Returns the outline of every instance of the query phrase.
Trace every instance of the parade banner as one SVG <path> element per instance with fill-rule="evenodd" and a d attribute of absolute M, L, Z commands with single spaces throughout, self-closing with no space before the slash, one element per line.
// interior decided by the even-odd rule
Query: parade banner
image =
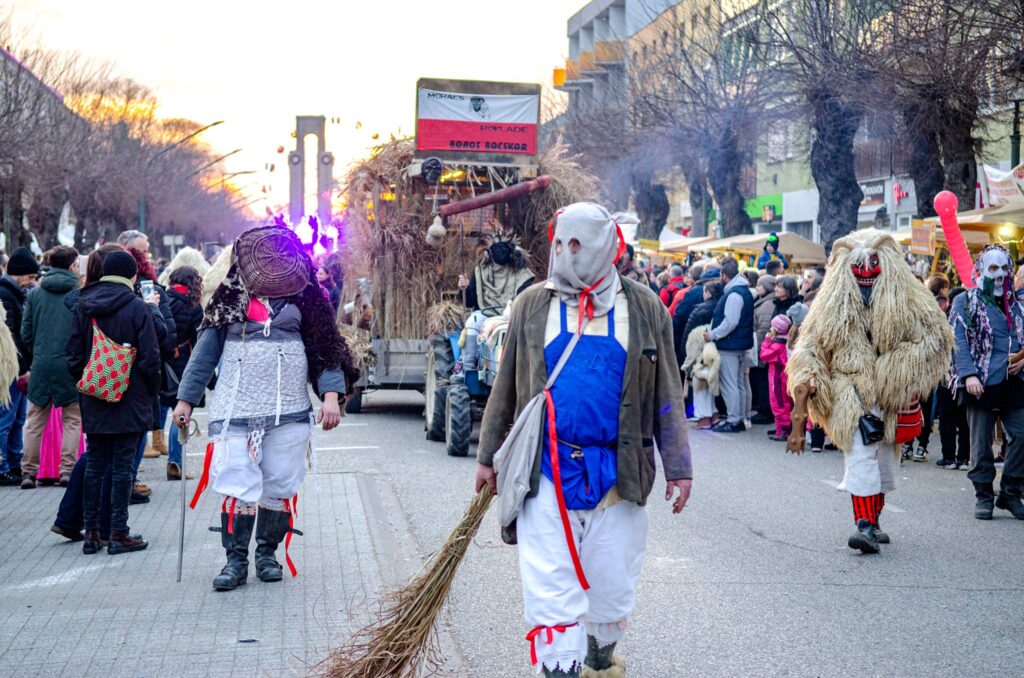
<path fill-rule="evenodd" d="M 988 165 L 984 165 L 984 171 L 988 190 L 989 206 L 998 206 L 1010 204 L 1024 204 L 1024 163 L 1009 171 L 1004 171 Z"/>
<path fill-rule="evenodd" d="M 477 154 L 520 155 L 534 156 L 537 151 L 537 132 L 539 112 L 539 94 L 499 94 L 459 91 L 446 91 L 424 87 L 421 81 L 417 94 L 417 123 L 416 152 L 463 152 Z"/>

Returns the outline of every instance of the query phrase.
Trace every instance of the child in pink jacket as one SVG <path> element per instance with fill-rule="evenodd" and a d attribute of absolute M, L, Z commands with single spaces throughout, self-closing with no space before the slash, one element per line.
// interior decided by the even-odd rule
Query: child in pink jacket
<path fill-rule="evenodd" d="M 793 403 L 787 391 L 787 379 L 785 371 L 788 356 L 787 351 L 787 340 L 792 321 L 787 315 L 775 315 L 771 322 L 771 328 L 760 348 L 760 358 L 769 368 L 769 387 L 770 401 L 776 424 L 775 432 L 769 436 L 774 440 L 785 441 L 791 430 L 791 412 Z"/>

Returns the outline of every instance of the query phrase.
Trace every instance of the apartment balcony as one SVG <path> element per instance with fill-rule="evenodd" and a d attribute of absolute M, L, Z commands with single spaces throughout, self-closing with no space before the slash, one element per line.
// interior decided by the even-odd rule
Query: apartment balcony
<path fill-rule="evenodd" d="M 608 67 L 623 66 L 625 62 L 625 43 L 622 41 L 609 41 L 598 41 L 595 43 L 594 56 L 594 60 L 597 66 L 604 67 Z"/>
<path fill-rule="evenodd" d="M 580 52 L 578 61 L 581 73 L 585 77 L 595 74 L 599 71 L 595 63 L 594 55 L 594 51 L 583 51 L 585 52 Z"/>

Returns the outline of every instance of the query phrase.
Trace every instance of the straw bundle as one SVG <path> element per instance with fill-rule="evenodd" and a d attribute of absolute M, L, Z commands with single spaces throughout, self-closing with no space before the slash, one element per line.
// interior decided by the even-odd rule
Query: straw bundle
<path fill-rule="evenodd" d="M 487 486 L 474 498 L 466 512 L 441 549 L 433 558 L 428 568 L 400 589 L 391 593 L 384 599 L 378 622 L 362 630 L 343 647 L 334 651 L 321 667 L 323 676 L 330 678 L 414 678 L 422 667 L 435 668 L 441 663 L 437 655 L 435 622 L 449 592 L 457 570 L 493 499 Z"/>
<path fill-rule="evenodd" d="M 427 326 L 430 334 L 447 334 L 452 331 L 461 329 L 465 316 L 465 308 L 461 303 L 449 302 L 441 302 L 429 308 L 427 312 Z"/>
<path fill-rule="evenodd" d="M 551 187 L 505 203 L 456 215 L 447 220 L 448 235 L 437 249 L 425 245 L 425 233 L 432 220 L 434 197 L 450 202 L 485 193 L 522 180 L 518 169 L 446 165 L 446 169 L 462 169 L 466 178 L 459 184 L 428 185 L 419 177 L 409 177 L 408 170 L 415 156 L 412 139 L 395 139 L 373 150 L 371 157 L 355 166 L 345 178 L 347 209 L 341 246 L 346 282 L 345 298 L 352 298 L 356 278 L 369 277 L 373 284 L 375 316 L 374 337 L 418 339 L 427 337 L 432 329 L 426 311 L 440 302 L 456 302 L 460 297 L 457 286 L 458 274 L 470 274 L 478 262 L 475 247 L 478 233 L 513 232 L 526 250 L 528 263 L 539 279 L 547 275 L 547 223 L 558 208 L 575 201 L 596 199 L 600 184 L 568 152 L 568 147 L 560 141 L 539 155 L 540 172 L 551 176 Z"/>

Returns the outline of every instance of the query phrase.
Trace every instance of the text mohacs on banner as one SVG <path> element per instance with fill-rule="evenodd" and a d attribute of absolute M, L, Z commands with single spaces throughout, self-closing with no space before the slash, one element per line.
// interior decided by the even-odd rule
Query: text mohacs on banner
<path fill-rule="evenodd" d="M 464 151 L 468 152 L 536 155 L 539 99 L 537 95 L 514 94 L 503 95 L 449 92 L 420 88 L 418 94 L 417 151 Z"/>

